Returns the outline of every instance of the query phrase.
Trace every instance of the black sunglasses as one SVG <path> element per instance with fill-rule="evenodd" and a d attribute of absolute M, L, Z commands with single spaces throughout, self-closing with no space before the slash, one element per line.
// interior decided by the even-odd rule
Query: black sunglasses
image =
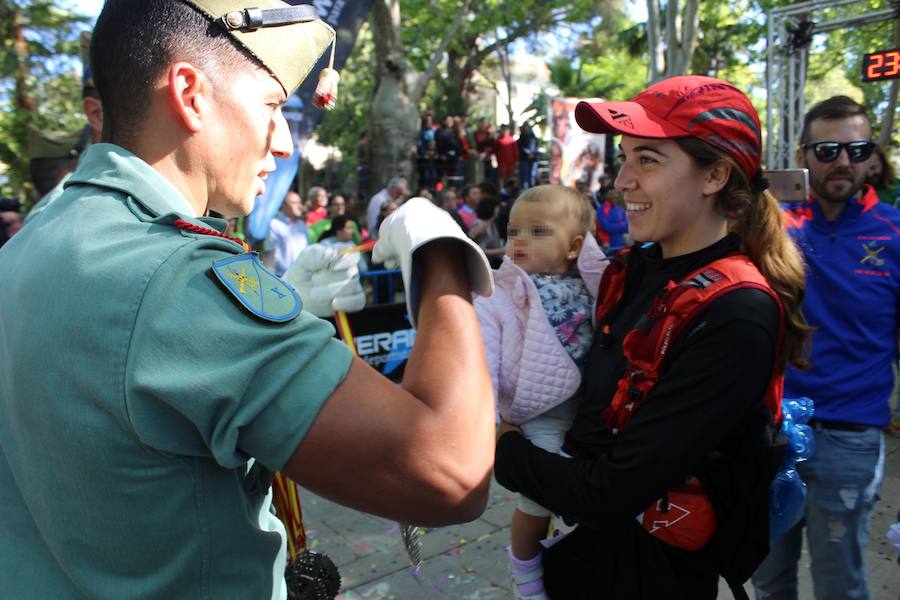
<path fill-rule="evenodd" d="M 856 141 L 844 143 L 829 141 L 815 142 L 817 143 L 805 144 L 801 147 L 805 150 L 812 149 L 816 159 L 824 163 L 834 162 L 839 156 L 842 149 L 846 149 L 850 160 L 855 163 L 859 163 L 868 159 L 871 155 L 876 145 L 873 141 Z"/>

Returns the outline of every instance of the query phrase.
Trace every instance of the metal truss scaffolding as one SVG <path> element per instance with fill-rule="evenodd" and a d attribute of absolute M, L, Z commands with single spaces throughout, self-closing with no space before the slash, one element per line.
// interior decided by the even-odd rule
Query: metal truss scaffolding
<path fill-rule="evenodd" d="M 770 169 L 795 167 L 795 150 L 798 144 L 805 112 L 804 89 L 810 44 L 815 35 L 887 20 L 900 18 L 900 0 L 891 0 L 889 8 L 871 11 L 863 0 L 822 0 L 798 3 L 773 9 L 768 17 L 767 62 L 767 138 L 765 164 Z M 837 12 L 859 13 L 827 20 L 826 10 L 847 7 Z"/>

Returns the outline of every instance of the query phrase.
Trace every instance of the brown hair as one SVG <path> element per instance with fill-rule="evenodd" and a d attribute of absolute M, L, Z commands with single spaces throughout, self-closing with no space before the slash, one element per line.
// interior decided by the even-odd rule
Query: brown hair
<path fill-rule="evenodd" d="M 730 156 L 695 138 L 675 138 L 678 145 L 702 167 L 710 166 L 719 161 L 725 161 L 732 166 L 730 178 L 716 200 L 717 209 L 732 220 L 729 229 L 740 237 L 743 250 L 757 267 L 781 300 L 784 310 L 784 337 L 781 352 L 781 370 L 789 363 L 800 369 L 809 368 L 808 353 L 811 330 L 801 310 L 805 292 L 804 264 L 800 252 L 785 230 L 783 212 L 774 196 L 768 191 L 754 192 L 745 173 Z"/>
<path fill-rule="evenodd" d="M 895 172 L 892 164 L 889 159 L 886 149 L 880 145 L 876 145 L 874 152 L 882 163 L 882 170 L 880 178 L 872 185 L 879 191 L 886 189 L 892 186 L 896 179 Z"/>
<path fill-rule="evenodd" d="M 595 211 L 589 200 L 579 191 L 570 187 L 559 185 L 541 185 L 529 188 L 521 193 L 515 202 L 538 202 L 555 205 L 565 209 L 568 216 L 574 218 L 580 234 L 593 233 L 594 227 Z"/>
<path fill-rule="evenodd" d="M 814 121 L 819 119 L 828 120 L 844 119 L 856 116 L 863 116 L 870 122 L 866 108 L 847 96 L 841 95 L 831 97 L 816 104 L 806 113 L 800 138 L 800 144 L 805 144 L 810 142 L 810 132 L 811 126 Z"/>

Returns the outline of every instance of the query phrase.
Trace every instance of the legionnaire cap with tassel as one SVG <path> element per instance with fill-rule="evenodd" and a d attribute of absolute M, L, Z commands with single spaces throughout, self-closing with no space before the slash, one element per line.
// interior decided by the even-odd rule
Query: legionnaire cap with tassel
<path fill-rule="evenodd" d="M 334 44 L 332 44 L 331 54 L 329 62 L 329 67 L 322 70 L 313 98 L 314 105 L 323 109 L 330 110 L 335 107 L 337 95 L 337 88 L 339 80 L 339 73 L 333 68 L 334 56 Z"/>
<path fill-rule="evenodd" d="M 61 132 L 55 132 L 40 130 L 34 127 L 29 127 L 28 134 L 28 154 L 30 160 L 49 159 L 77 159 L 89 144 L 91 139 L 89 127 L 83 127 L 73 131 Z"/>
<path fill-rule="evenodd" d="M 331 45 L 331 61 L 328 69 L 323 70 L 320 85 L 323 80 L 336 80 L 336 72 L 332 77 L 335 36 L 335 30 L 319 18 L 316 10 L 311 4 L 292 6 L 278 0 L 182 0 L 200 11 L 230 34 L 237 43 L 257 59 L 281 84 L 289 96 L 306 78 L 326 49 Z M 322 105 L 334 106 L 334 98 Z"/>

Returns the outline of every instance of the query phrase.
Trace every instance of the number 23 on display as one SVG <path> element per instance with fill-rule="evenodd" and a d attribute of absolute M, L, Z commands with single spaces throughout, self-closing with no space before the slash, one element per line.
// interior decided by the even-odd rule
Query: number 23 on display
<path fill-rule="evenodd" d="M 900 48 L 881 51 L 864 55 L 863 60 L 863 81 L 867 82 L 871 82 L 900 77 Z"/>

